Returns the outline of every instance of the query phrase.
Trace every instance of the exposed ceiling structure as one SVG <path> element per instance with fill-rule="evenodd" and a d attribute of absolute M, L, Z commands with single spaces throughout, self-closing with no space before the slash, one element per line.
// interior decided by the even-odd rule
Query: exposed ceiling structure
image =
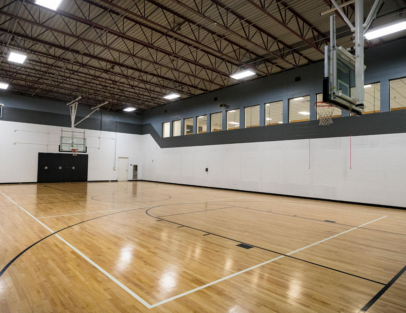
<path fill-rule="evenodd" d="M 0 81 L 11 84 L 7 92 L 41 98 L 68 102 L 80 95 L 84 99 L 80 102 L 92 106 L 108 100 L 110 110 L 119 110 L 129 106 L 135 106 L 138 112 L 169 103 L 163 97 L 171 93 L 177 93 L 186 98 L 240 83 L 229 76 L 243 70 L 252 70 L 257 74 L 247 79 L 263 77 L 324 59 L 324 46 L 329 40 L 329 14 L 321 17 L 320 13 L 331 8 L 330 0 L 104 0 L 64 0 L 56 12 L 36 4 L 36 0 L 2 0 L 0 8 Z M 387 0 L 378 16 L 387 19 L 396 18 L 406 7 L 406 0 Z M 342 19 L 337 19 L 339 44 L 348 47 L 353 46 L 351 33 Z M 8 55 L 13 51 L 27 54 L 27 61 L 21 65 L 7 62 Z M 353 4 L 345 7 L 345 13 L 353 21 Z M 374 0 L 365 0 L 365 15 L 369 12 Z M 367 43 L 369 47 L 383 43 L 382 38 Z M 405 36 L 404 32 L 395 36 Z"/>

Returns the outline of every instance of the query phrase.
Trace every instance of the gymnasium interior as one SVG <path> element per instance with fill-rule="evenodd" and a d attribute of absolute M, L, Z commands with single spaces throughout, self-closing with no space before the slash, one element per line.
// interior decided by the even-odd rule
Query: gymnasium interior
<path fill-rule="evenodd" d="M 0 0 L 0 313 L 109 312 L 193 313 L 344 313 L 400 313 L 406 311 L 406 0 Z"/>

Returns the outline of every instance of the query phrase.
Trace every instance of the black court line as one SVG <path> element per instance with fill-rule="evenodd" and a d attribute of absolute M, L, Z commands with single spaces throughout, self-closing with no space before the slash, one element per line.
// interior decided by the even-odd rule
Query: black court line
<path fill-rule="evenodd" d="M 299 216 L 280 213 L 275 212 L 256 209 L 246 207 L 238 206 L 233 206 L 235 207 L 250 210 L 278 215 L 303 219 L 332 224 L 338 225 L 351 227 L 355 228 L 356 227 L 360 229 L 374 231 L 388 233 L 397 235 L 406 236 L 406 234 L 399 233 L 381 230 L 369 228 L 367 227 L 361 227 L 354 225 L 346 224 L 342 223 L 338 223 L 334 221 L 316 219 Z"/>
<path fill-rule="evenodd" d="M 158 218 L 165 217 L 181 215 L 188 214 L 198 213 L 212 211 L 225 209 L 229 208 L 233 208 L 233 206 L 228 206 L 226 207 L 214 209 L 204 210 L 188 212 L 180 213 L 176 214 L 166 215 L 158 216 Z"/>
<path fill-rule="evenodd" d="M 368 311 L 369 308 L 373 306 L 378 299 L 398 280 L 406 270 L 406 266 L 396 274 L 388 284 L 387 284 L 370 300 L 359 312 L 359 313 L 363 313 Z"/>
<path fill-rule="evenodd" d="M 148 212 L 156 207 L 153 207 L 146 210 L 147 215 L 156 219 L 168 222 L 173 224 L 180 225 L 195 230 L 206 233 L 206 234 L 202 236 L 212 235 L 218 237 L 249 246 L 277 254 L 282 256 L 300 261 L 317 266 L 327 269 L 331 270 L 351 276 L 382 285 L 385 285 L 385 283 L 380 282 L 367 278 L 346 272 L 316 263 L 295 257 L 279 252 L 258 246 L 238 240 L 210 232 L 196 228 L 183 224 L 164 219 L 160 217 L 153 216 Z"/>
<path fill-rule="evenodd" d="M 125 210 L 108 214 L 93 218 L 68 226 L 53 233 L 39 240 L 28 247 L 21 252 L 8 263 L 0 272 L 0 278 L 8 268 L 20 257 L 28 250 L 44 240 L 62 231 L 81 224 L 95 220 L 101 218 L 118 214 L 137 210 L 146 209 L 145 213 L 149 216 L 153 218 L 157 219 L 158 222 L 163 221 L 182 226 L 202 232 L 206 234 L 203 236 L 211 235 L 229 240 L 235 242 L 248 245 L 262 250 L 270 252 L 303 262 L 334 271 L 354 277 L 358 278 L 378 284 L 383 285 L 386 284 L 376 281 L 360 276 L 329 267 L 302 259 L 294 257 L 275 251 L 247 243 L 227 237 L 199 229 L 186 225 L 174 222 L 161 218 L 153 216 L 149 214 L 149 210 L 160 207 L 177 205 L 192 204 L 190 203 L 178 203 L 176 204 L 166 204 L 149 207 L 145 207 Z M 221 201 L 226 201 L 224 200 L 218 200 Z"/>

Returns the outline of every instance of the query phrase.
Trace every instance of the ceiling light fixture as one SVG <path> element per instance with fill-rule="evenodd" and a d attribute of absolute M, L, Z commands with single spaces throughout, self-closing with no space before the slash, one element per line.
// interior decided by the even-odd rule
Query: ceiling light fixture
<path fill-rule="evenodd" d="M 266 118 L 266 120 L 272 120 L 272 118 Z"/>
<path fill-rule="evenodd" d="M 180 95 L 176 93 L 171 93 L 163 97 L 166 99 L 169 100 L 175 99 L 180 97 Z"/>
<path fill-rule="evenodd" d="M 292 100 L 296 101 L 300 100 L 303 100 L 305 98 L 303 97 L 299 97 L 297 98 L 293 98 Z"/>
<path fill-rule="evenodd" d="M 228 122 L 229 124 L 238 125 L 240 124 L 237 122 Z"/>
<path fill-rule="evenodd" d="M 132 107 L 128 107 L 124 109 L 123 110 L 123 111 L 128 112 L 132 112 L 136 110 L 136 108 Z"/>
<path fill-rule="evenodd" d="M 371 88 L 373 86 L 369 84 L 370 85 L 365 85 L 364 88 Z"/>
<path fill-rule="evenodd" d="M 8 89 L 9 85 L 10 84 L 6 83 L 0 82 L 0 89 Z"/>
<path fill-rule="evenodd" d="M 236 110 L 235 110 L 231 110 L 227 112 L 232 113 L 236 112 Z"/>
<path fill-rule="evenodd" d="M 398 23 L 375 30 L 368 31 L 365 35 L 366 40 L 371 40 L 380 37 L 384 36 L 401 31 L 406 29 L 406 21 L 401 21 L 403 22 Z"/>
<path fill-rule="evenodd" d="M 284 122 L 279 122 L 277 123 L 282 124 Z"/>
<path fill-rule="evenodd" d="M 204 118 L 206 116 L 200 116 L 197 118 Z"/>
<path fill-rule="evenodd" d="M 10 52 L 8 59 L 8 61 L 15 63 L 22 64 L 24 63 L 27 57 L 28 56 L 22 53 L 12 52 Z"/>
<path fill-rule="evenodd" d="M 62 0 L 36 0 L 36 4 L 52 10 L 57 10 L 57 9 L 62 2 Z"/>
<path fill-rule="evenodd" d="M 304 115 L 310 115 L 310 113 L 305 111 L 300 111 L 302 112 L 298 112 L 299 114 Z"/>
<path fill-rule="evenodd" d="M 244 70 L 246 71 L 241 71 L 237 73 L 230 76 L 231 78 L 239 80 L 240 79 L 241 79 L 255 75 L 256 73 L 250 70 Z"/>

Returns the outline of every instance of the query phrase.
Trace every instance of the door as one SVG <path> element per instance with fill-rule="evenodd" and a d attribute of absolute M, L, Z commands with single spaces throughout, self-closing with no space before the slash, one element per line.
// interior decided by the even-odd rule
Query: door
<path fill-rule="evenodd" d="M 138 178 L 138 167 L 137 165 L 133 165 L 133 180 L 137 180 Z"/>
<path fill-rule="evenodd" d="M 119 158 L 118 163 L 118 181 L 127 181 L 128 179 L 128 158 Z"/>

